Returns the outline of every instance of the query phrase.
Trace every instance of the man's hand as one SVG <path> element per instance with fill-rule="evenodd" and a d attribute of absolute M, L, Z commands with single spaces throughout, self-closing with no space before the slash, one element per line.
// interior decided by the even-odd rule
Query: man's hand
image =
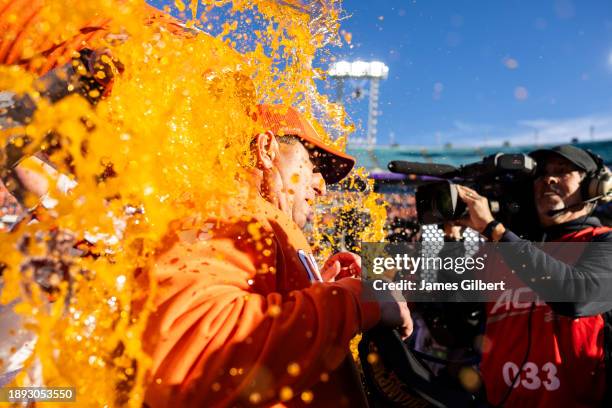
<path fill-rule="evenodd" d="M 363 295 L 369 299 L 374 299 L 378 302 L 380 309 L 380 324 L 384 326 L 397 329 L 402 339 L 406 339 L 412 334 L 413 328 L 413 323 L 410 312 L 405 299 L 400 291 L 376 291 L 372 285 L 372 281 L 363 281 L 363 289 L 370 292 Z"/>
<path fill-rule="evenodd" d="M 321 275 L 324 281 L 331 282 L 347 277 L 361 278 L 361 257 L 354 253 L 346 251 L 348 252 L 340 252 L 335 254 L 328 258 L 323 267 Z"/>
<path fill-rule="evenodd" d="M 397 329 L 402 339 L 404 340 L 412 334 L 413 328 L 413 323 L 409 309 L 405 300 L 404 301 L 392 302 L 380 302 L 381 318 L 381 324 L 387 326 Z"/>
<path fill-rule="evenodd" d="M 469 227 L 481 233 L 483 232 L 486 227 L 494 218 L 491 213 L 487 198 L 480 195 L 474 190 L 468 187 L 460 185 L 457 185 L 457 189 L 460 197 L 466 204 L 469 213 L 467 217 L 458 221 L 458 223 L 464 226 Z"/>

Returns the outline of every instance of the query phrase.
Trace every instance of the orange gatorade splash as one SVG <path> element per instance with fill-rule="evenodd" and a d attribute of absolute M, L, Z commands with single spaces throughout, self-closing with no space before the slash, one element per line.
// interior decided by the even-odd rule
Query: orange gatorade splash
<path fill-rule="evenodd" d="M 37 105 L 31 120 L 0 128 L 0 143 L 13 145 L 28 156 L 42 149 L 55 169 L 71 182 L 69 191 L 57 186 L 57 174 L 48 177 L 50 206 L 39 206 L 39 197 L 25 195 L 25 206 L 35 209 L 36 222 L 23 222 L 0 238 L 1 304 L 17 301 L 15 311 L 27 317 L 26 328 L 37 335 L 37 343 L 25 367 L 40 367 L 44 386 L 75 386 L 78 406 L 142 406 L 149 360 L 140 344 L 155 287 L 143 277 L 174 221 L 188 218 L 196 220 L 222 215 L 228 203 L 239 200 L 248 208 L 253 192 L 245 192 L 242 181 L 252 160 L 249 147 L 252 136 L 264 130 L 252 118 L 257 103 L 281 103 L 300 107 L 322 135 L 334 134 L 336 145 L 343 149 L 349 130 L 344 111 L 317 91 L 314 79 L 324 79 L 324 71 L 316 66 L 317 57 L 325 62 L 327 45 L 337 44 L 341 8 L 338 0 L 302 1 L 215 1 L 169 2 L 164 11 L 177 12 L 178 20 L 137 0 L 16 0 L 0 0 L 0 91 L 27 96 Z M 81 95 L 74 93 L 52 104 L 42 93 L 39 77 L 68 64 L 77 74 L 86 74 L 78 59 L 89 51 L 97 52 L 97 62 L 87 74 L 104 89 L 92 88 Z M 383 237 L 384 208 L 375 194 L 352 194 L 344 202 L 345 211 L 352 206 L 368 213 L 369 223 L 357 233 L 361 239 L 379 242 Z M 314 242 L 319 242 L 323 233 L 333 246 L 339 238 L 321 227 L 326 220 L 315 220 Z M 12 381 L 17 387 L 32 384 L 32 374 L 25 369 Z M 319 246 L 321 258 L 329 253 L 331 246 Z"/>

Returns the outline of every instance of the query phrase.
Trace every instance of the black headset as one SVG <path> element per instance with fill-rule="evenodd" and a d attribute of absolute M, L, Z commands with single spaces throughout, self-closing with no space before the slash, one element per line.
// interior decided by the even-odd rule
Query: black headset
<path fill-rule="evenodd" d="M 600 156 L 588 149 L 583 150 L 593 159 L 597 166 L 595 170 L 587 173 L 585 178 L 581 181 L 581 189 L 582 199 L 586 202 L 602 201 L 606 202 L 612 200 L 612 174 L 605 164 L 603 160 Z"/>

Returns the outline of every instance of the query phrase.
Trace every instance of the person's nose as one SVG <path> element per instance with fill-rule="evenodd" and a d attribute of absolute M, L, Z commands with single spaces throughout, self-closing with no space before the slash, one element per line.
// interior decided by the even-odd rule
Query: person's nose
<path fill-rule="evenodd" d="M 321 174 L 322 173 L 313 173 L 312 187 L 314 190 L 316 195 L 318 196 L 322 196 L 326 194 L 326 184 L 324 179 Z"/>
<path fill-rule="evenodd" d="M 557 177 L 557 175 L 550 173 L 544 173 L 537 177 L 535 181 L 535 182 L 544 186 L 548 186 L 552 184 L 557 184 L 559 181 L 559 177 Z"/>
<path fill-rule="evenodd" d="M 555 175 L 549 174 L 544 176 L 544 181 L 545 185 L 549 185 L 558 184 L 559 182 L 559 177 Z"/>

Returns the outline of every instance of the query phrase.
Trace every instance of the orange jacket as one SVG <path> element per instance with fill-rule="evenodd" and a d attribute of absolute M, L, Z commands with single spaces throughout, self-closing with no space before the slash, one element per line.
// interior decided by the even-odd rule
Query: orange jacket
<path fill-rule="evenodd" d="M 244 216 L 237 215 L 222 222 L 182 227 L 159 256 L 151 275 L 159 284 L 155 307 L 143 339 L 145 347 L 152 357 L 151 381 L 145 400 L 150 407 L 182 406 L 209 407 L 272 405 L 284 400 L 288 406 L 301 406 L 303 392 L 314 397 L 309 406 L 350 405 L 352 389 L 335 381 L 335 370 L 347 355 L 349 340 L 360 331 L 368 329 L 377 323 L 380 313 L 377 303 L 363 303 L 360 297 L 361 283 L 354 279 L 344 279 L 334 283 L 318 283 L 311 285 L 307 271 L 298 254 L 299 249 L 311 253 L 306 239 L 297 226 L 280 211 L 262 199 L 258 199 L 257 209 Z"/>

